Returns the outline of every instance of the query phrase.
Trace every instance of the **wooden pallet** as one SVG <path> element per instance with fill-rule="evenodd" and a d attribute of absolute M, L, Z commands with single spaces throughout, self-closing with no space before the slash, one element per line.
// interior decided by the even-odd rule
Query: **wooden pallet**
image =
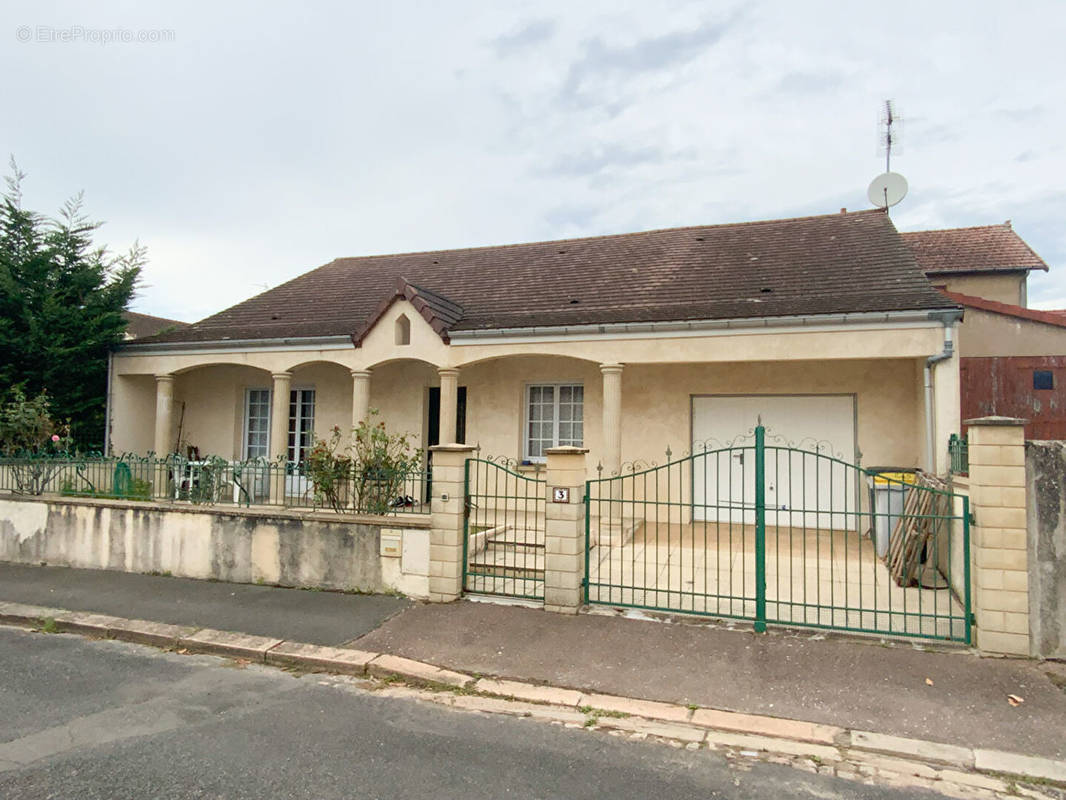
<path fill-rule="evenodd" d="M 934 546 L 938 526 L 943 525 L 950 510 L 946 508 L 948 495 L 939 493 L 948 491 L 947 485 L 936 477 L 919 472 L 916 484 L 907 488 L 903 511 L 892 532 L 885 564 L 898 586 L 907 587 L 917 584 L 923 569 L 923 554 L 928 557 L 927 551 Z"/>

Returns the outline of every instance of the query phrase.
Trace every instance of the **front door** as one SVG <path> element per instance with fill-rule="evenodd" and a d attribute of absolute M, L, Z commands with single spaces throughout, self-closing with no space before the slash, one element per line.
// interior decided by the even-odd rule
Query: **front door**
<path fill-rule="evenodd" d="M 432 496 L 432 453 L 429 448 L 440 443 L 440 387 L 430 387 L 427 406 L 427 415 L 426 464 L 427 470 L 424 502 L 428 504 Z M 465 423 L 467 399 L 467 387 L 459 386 L 457 391 L 456 430 L 457 443 L 465 443 Z"/>

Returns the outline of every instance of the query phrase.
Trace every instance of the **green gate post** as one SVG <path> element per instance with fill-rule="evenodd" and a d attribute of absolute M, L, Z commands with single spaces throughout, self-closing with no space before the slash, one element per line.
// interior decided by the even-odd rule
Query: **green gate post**
<path fill-rule="evenodd" d="M 755 522 L 756 526 L 755 555 L 755 576 L 756 608 L 754 630 L 761 633 L 766 631 L 766 570 L 765 525 L 766 504 L 765 499 L 765 428 L 759 424 L 755 430 Z"/>

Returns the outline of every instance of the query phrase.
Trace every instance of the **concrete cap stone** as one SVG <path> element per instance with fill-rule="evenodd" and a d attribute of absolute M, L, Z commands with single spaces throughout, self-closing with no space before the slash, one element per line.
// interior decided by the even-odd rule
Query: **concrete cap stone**
<path fill-rule="evenodd" d="M 31 623 L 35 624 L 42 619 L 55 616 L 56 614 L 63 613 L 64 609 L 60 609 L 10 602 L 2 602 L 0 606 L 0 621 L 19 623 Z"/>
<path fill-rule="evenodd" d="M 967 426 L 1023 426 L 1028 424 L 1029 420 L 1018 418 L 999 416 L 988 416 L 984 417 L 963 420 L 963 424 Z"/>
<path fill-rule="evenodd" d="M 382 677 L 391 676 L 421 684 L 442 684 L 463 688 L 474 680 L 472 676 L 440 668 L 433 665 L 402 657 L 386 654 L 377 656 L 367 664 L 367 670 L 372 675 Z"/>
<path fill-rule="evenodd" d="M 978 770 L 1040 778 L 1044 780 L 1066 783 L 1066 762 L 1031 756 L 994 750 L 976 749 L 974 753 L 975 759 L 975 766 Z"/>
<path fill-rule="evenodd" d="M 366 665 L 380 654 L 355 649 L 341 648 L 286 641 L 267 651 L 265 659 L 267 664 L 284 666 L 317 667 L 333 672 L 354 675 L 363 675 L 366 671 Z"/>
<path fill-rule="evenodd" d="M 856 730 L 851 732 L 851 743 L 853 747 L 900 756 L 916 757 L 970 767 L 974 765 L 974 753 L 971 748 L 864 731 Z"/>
<path fill-rule="evenodd" d="M 176 646 L 181 639 L 191 635 L 199 629 L 195 626 L 184 626 L 137 619 L 117 619 L 111 626 L 109 634 L 111 638 L 136 643 L 155 646 L 168 647 Z"/>
<path fill-rule="evenodd" d="M 282 643 L 281 639 L 204 628 L 180 639 L 179 645 L 193 652 L 209 653 L 241 657 L 263 662 L 267 651 Z"/>
<path fill-rule="evenodd" d="M 123 622 L 121 618 L 108 615 L 86 612 L 60 611 L 53 615 L 57 626 L 61 630 L 76 632 L 107 638 L 111 638 L 111 631 L 116 624 Z"/>
<path fill-rule="evenodd" d="M 473 688 L 480 692 L 505 697 L 513 697 L 518 699 L 569 706 L 578 706 L 583 694 L 579 691 L 506 680 L 480 679 Z"/>

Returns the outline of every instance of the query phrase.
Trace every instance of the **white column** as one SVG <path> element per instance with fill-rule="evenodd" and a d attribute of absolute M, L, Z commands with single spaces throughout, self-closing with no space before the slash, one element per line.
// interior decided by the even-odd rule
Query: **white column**
<path fill-rule="evenodd" d="M 439 368 L 438 373 L 440 378 L 439 443 L 443 445 L 456 444 L 457 433 L 456 428 L 458 393 L 458 384 L 459 370 L 454 368 Z"/>
<path fill-rule="evenodd" d="M 154 441 L 153 449 L 157 456 L 162 457 L 172 453 L 175 445 L 171 440 L 172 429 L 173 389 L 173 375 L 156 375 L 156 407 Z"/>
<path fill-rule="evenodd" d="M 602 414 L 603 464 L 605 477 L 617 473 L 621 465 L 621 405 L 622 399 L 621 384 L 623 365 L 614 363 L 600 365 L 602 376 Z"/>
<path fill-rule="evenodd" d="M 273 384 L 272 399 L 270 456 L 275 460 L 286 457 L 288 452 L 288 438 L 290 390 L 292 374 L 288 372 L 272 373 Z"/>
<path fill-rule="evenodd" d="M 361 422 L 367 419 L 369 413 L 370 383 L 371 372 L 367 370 L 351 370 L 353 382 L 352 391 L 352 426 L 353 430 L 357 428 Z"/>

